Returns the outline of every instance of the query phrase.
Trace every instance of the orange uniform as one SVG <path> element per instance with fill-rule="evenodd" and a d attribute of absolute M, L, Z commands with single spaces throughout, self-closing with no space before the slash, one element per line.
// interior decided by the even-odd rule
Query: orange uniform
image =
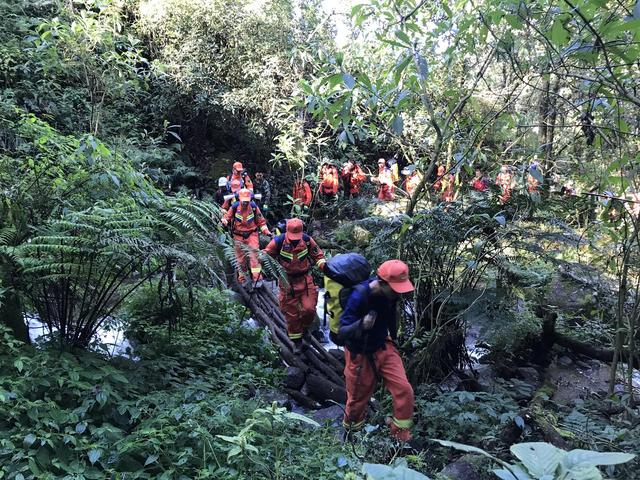
<path fill-rule="evenodd" d="M 496 183 L 501 189 L 501 193 L 499 196 L 499 203 L 502 204 L 506 203 L 511 197 L 511 188 L 512 176 L 507 166 L 503 166 L 501 170 L 496 179 Z"/>
<path fill-rule="evenodd" d="M 279 299 L 281 309 L 286 319 L 288 336 L 295 341 L 301 339 L 306 328 L 310 326 L 315 317 L 318 292 L 309 271 L 313 261 L 321 270 L 326 262 L 323 252 L 312 238 L 302 232 L 302 221 L 298 219 L 289 219 L 287 223 L 287 231 L 273 239 L 264 250 L 268 254 L 279 261 L 286 273 L 288 285 L 281 284 Z"/>
<path fill-rule="evenodd" d="M 418 172 L 414 171 L 411 175 L 406 178 L 404 184 L 405 190 L 410 197 L 413 197 L 413 195 L 416 190 L 422 179 L 422 175 Z"/>
<path fill-rule="evenodd" d="M 379 170 L 377 178 L 379 185 L 378 199 L 389 201 L 393 201 L 395 198 L 395 187 L 393 181 L 393 175 L 391 170 L 383 164 L 379 164 Z"/>
<path fill-rule="evenodd" d="M 342 175 L 345 184 L 345 188 L 350 195 L 354 196 L 359 194 L 362 183 L 365 181 L 366 177 L 362 169 L 359 165 L 349 162 L 342 168 Z"/>
<path fill-rule="evenodd" d="M 259 228 L 265 235 L 270 235 L 265 219 L 256 204 L 252 201 L 235 201 L 224 215 L 222 222 L 225 226 L 230 225 L 233 238 L 236 244 L 235 251 L 239 269 L 238 276 L 238 281 L 242 283 L 248 278 L 247 267 L 247 256 L 239 244 L 244 244 L 255 250 L 259 249 Z M 250 278 L 254 281 L 258 281 L 261 277 L 261 266 L 256 251 L 249 253 L 248 257 L 250 268 Z"/>
<path fill-rule="evenodd" d="M 454 198 L 455 177 L 453 173 L 447 173 L 442 180 L 442 201 L 447 202 L 452 202 Z"/>
<path fill-rule="evenodd" d="M 320 176 L 320 180 L 321 184 L 320 189 L 321 193 L 327 196 L 334 196 L 338 193 L 339 187 L 339 176 L 337 168 L 334 165 L 324 164 L 321 169 Z"/>
<path fill-rule="evenodd" d="M 302 179 L 294 184 L 293 192 L 292 196 L 295 204 L 299 205 L 310 206 L 312 199 L 312 193 L 309 184 L 306 180 Z"/>

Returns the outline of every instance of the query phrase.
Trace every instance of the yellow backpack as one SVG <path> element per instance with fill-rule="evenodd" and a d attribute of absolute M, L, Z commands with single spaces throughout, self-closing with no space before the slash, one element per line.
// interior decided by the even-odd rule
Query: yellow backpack
<path fill-rule="evenodd" d="M 338 254 L 328 260 L 324 268 L 324 286 L 325 290 L 324 313 L 324 320 L 325 326 L 329 320 L 330 337 L 332 341 L 338 345 L 343 344 L 338 341 L 337 335 L 340 325 L 340 318 L 353 287 L 369 278 L 371 270 L 368 262 L 365 257 L 357 253 Z"/>

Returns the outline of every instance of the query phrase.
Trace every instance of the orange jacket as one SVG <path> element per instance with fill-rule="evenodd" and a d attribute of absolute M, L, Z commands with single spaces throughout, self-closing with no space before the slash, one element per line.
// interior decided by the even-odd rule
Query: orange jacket
<path fill-rule="evenodd" d="M 312 199 L 312 193 L 309 184 L 305 179 L 301 181 L 297 181 L 294 185 L 293 191 L 293 195 L 294 203 L 298 205 L 303 205 L 310 206 Z"/>
<path fill-rule="evenodd" d="M 422 175 L 417 172 L 413 172 L 410 176 L 406 178 L 404 184 L 405 190 L 411 198 L 417 187 L 422 179 Z"/>
<path fill-rule="evenodd" d="M 321 270 L 326 262 L 323 252 L 311 236 L 304 234 L 301 240 L 294 246 L 286 237 L 286 232 L 275 237 L 267 246 L 264 250 L 270 256 L 278 260 L 283 267 L 288 276 L 300 276 L 307 273 L 313 261 Z"/>
<path fill-rule="evenodd" d="M 342 171 L 342 175 L 349 190 L 349 194 L 355 194 L 359 193 L 362 184 L 365 180 L 366 176 L 363 171 L 359 165 L 354 165 L 350 167 L 348 166 L 343 167 Z"/>
<path fill-rule="evenodd" d="M 230 207 L 223 217 L 222 221 L 223 225 L 233 224 L 232 234 L 248 234 L 257 231 L 259 227 L 262 232 L 267 235 L 270 233 L 265 220 L 260 210 L 254 202 L 250 202 L 244 207 L 241 202 L 236 201 Z"/>
<path fill-rule="evenodd" d="M 233 193 L 235 193 L 241 189 L 246 188 L 253 191 L 254 187 L 251 179 L 248 174 L 243 175 L 239 175 L 234 172 L 229 176 L 227 178 L 229 185 L 229 190 Z"/>
<path fill-rule="evenodd" d="M 321 181 L 321 189 L 320 189 L 323 194 L 337 194 L 339 187 L 339 176 L 338 171 L 336 167 L 331 165 L 324 165 L 321 170 L 321 175 L 320 173 Z"/>

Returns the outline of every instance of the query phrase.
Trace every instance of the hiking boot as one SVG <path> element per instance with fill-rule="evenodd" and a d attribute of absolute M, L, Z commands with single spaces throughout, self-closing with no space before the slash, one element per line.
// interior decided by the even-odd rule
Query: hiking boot
<path fill-rule="evenodd" d="M 412 437 L 410 430 L 406 428 L 399 428 L 393 421 L 392 417 L 385 417 L 385 424 L 390 427 L 390 433 L 392 437 L 396 440 L 400 442 L 407 442 L 411 441 Z"/>

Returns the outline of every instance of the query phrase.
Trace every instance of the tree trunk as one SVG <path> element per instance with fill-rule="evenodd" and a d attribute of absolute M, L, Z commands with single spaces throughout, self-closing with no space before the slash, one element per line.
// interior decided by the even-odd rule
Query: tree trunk
<path fill-rule="evenodd" d="M 17 339 L 26 343 L 30 343 L 30 339 L 28 329 L 24 321 L 21 302 L 19 296 L 15 293 L 7 293 L 4 297 L 0 306 L 0 321 L 9 327 Z"/>

